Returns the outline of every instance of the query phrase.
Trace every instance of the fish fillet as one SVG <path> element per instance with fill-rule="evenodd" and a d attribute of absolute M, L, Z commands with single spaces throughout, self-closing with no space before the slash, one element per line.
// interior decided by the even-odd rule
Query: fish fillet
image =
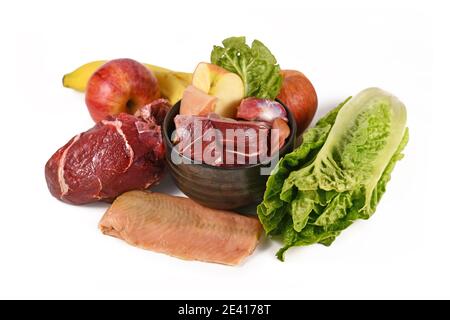
<path fill-rule="evenodd" d="M 118 197 L 104 215 L 99 224 L 100 230 L 105 234 L 119 238 L 134 246 L 166 254 L 187 260 L 196 260 L 231 265 L 236 265 L 253 252 L 257 244 L 262 231 L 261 225 L 256 217 L 250 217 L 227 211 L 217 210 L 204 207 L 187 198 L 177 197 L 159 193 L 152 193 L 141 191 L 130 191 Z"/>

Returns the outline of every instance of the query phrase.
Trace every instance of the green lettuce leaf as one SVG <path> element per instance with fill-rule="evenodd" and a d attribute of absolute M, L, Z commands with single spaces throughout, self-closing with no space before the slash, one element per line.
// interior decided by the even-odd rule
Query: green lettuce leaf
<path fill-rule="evenodd" d="M 226 39 L 222 42 L 223 46 L 214 46 L 211 55 L 211 62 L 231 72 L 238 74 L 243 81 L 245 90 L 245 96 L 269 99 L 275 99 L 281 88 L 282 82 L 282 78 L 280 74 L 280 68 L 275 58 L 267 47 L 258 40 L 254 40 L 251 47 L 247 46 L 245 37 L 232 37 Z"/>
<path fill-rule="evenodd" d="M 284 254 L 290 247 L 310 245 L 316 243 L 331 245 L 340 232 L 348 227 L 357 219 L 368 219 L 375 211 L 377 205 L 386 189 L 386 185 L 396 162 L 403 157 L 402 152 L 408 141 L 408 131 L 406 127 L 406 109 L 400 101 L 391 95 L 377 88 L 371 88 L 365 90 L 353 98 L 347 100 L 320 120 L 315 127 L 305 132 L 302 145 L 281 160 L 268 180 L 263 202 L 258 207 L 258 215 L 268 235 L 281 236 L 285 246 L 276 254 L 280 260 L 284 260 Z"/>

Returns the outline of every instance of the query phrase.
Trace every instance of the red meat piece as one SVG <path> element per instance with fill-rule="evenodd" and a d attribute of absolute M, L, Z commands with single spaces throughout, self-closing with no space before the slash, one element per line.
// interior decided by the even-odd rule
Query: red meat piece
<path fill-rule="evenodd" d="M 275 119 L 280 118 L 287 122 L 288 120 L 286 111 L 282 105 L 276 101 L 266 99 L 252 98 L 247 98 L 242 100 L 238 108 L 237 114 L 237 118 L 252 121 L 262 121 L 272 123 Z"/>
<path fill-rule="evenodd" d="M 269 154 L 268 149 L 269 134 L 270 126 L 264 122 L 237 121 L 231 119 L 221 118 L 214 114 L 210 114 L 208 117 L 187 115 L 177 115 L 174 120 L 176 128 L 176 137 L 174 142 L 178 152 L 197 162 L 201 162 L 216 166 L 237 166 L 242 165 L 255 164 L 268 158 Z"/>
<path fill-rule="evenodd" d="M 124 192 L 137 189 L 145 189 L 159 181 L 164 169 L 164 148 L 160 124 L 170 106 L 167 101 L 160 99 L 144 107 L 135 116 L 123 113 L 105 118 L 88 131 L 77 135 L 61 148 L 50 158 L 45 167 L 45 174 L 48 187 L 52 195 L 63 201 L 74 204 L 82 204 L 102 200 L 110 201 Z"/>

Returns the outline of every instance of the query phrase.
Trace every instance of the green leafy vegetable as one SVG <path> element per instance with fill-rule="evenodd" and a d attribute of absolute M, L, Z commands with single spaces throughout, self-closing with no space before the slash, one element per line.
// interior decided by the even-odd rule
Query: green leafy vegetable
<path fill-rule="evenodd" d="M 302 246 L 318 243 L 329 246 L 342 231 L 358 219 L 367 219 L 373 214 L 390 178 L 391 173 L 397 161 L 403 157 L 402 152 L 408 141 L 408 130 L 406 126 L 406 110 L 403 104 L 395 97 L 377 88 L 370 88 L 363 91 L 356 96 L 345 101 L 320 120 L 315 127 L 308 130 L 304 133 L 301 146 L 281 159 L 268 180 L 263 202 L 258 207 L 258 215 L 266 231 L 270 235 L 283 237 L 284 247 L 277 252 L 278 259 L 283 260 L 285 251 L 293 246 Z"/>
<path fill-rule="evenodd" d="M 214 46 L 211 55 L 211 62 L 231 72 L 238 74 L 243 81 L 245 90 L 245 96 L 269 99 L 275 99 L 281 88 L 282 82 L 282 78 L 280 74 L 280 68 L 275 58 L 267 47 L 258 40 L 254 40 L 251 47 L 247 46 L 245 37 L 232 37 L 226 39 L 222 42 L 223 46 Z"/>

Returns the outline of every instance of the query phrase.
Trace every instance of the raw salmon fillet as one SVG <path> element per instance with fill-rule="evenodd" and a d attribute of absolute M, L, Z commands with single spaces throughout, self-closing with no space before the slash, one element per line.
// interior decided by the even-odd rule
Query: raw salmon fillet
<path fill-rule="evenodd" d="M 257 244 L 262 231 L 261 225 L 256 217 L 250 217 L 227 211 L 217 210 L 204 207 L 187 198 L 171 196 L 165 194 L 140 191 L 130 191 L 118 197 L 104 215 L 99 224 L 100 230 L 105 234 L 119 238 L 134 246 L 166 254 L 187 260 L 196 260 L 231 265 L 236 265 L 253 252 Z"/>

